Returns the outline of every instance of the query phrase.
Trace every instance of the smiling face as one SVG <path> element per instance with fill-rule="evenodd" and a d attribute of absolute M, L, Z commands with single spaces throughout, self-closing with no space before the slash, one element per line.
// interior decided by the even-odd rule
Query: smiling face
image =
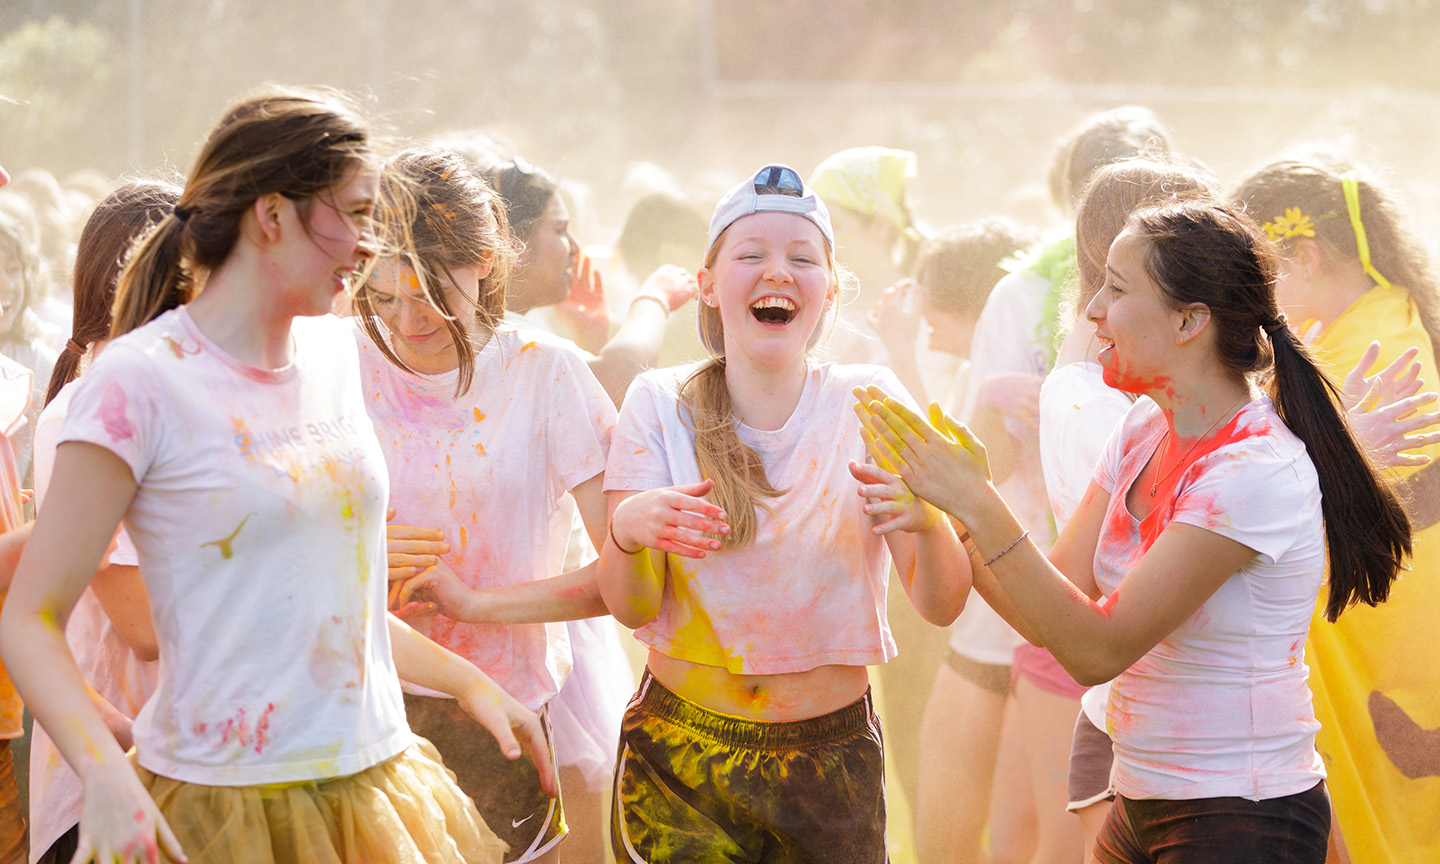
<path fill-rule="evenodd" d="M 415 271 L 410 266 L 395 259 L 387 259 L 377 264 L 365 287 L 371 308 L 390 332 L 390 345 L 396 356 L 411 369 L 424 374 L 438 374 L 457 369 L 459 362 L 454 340 L 444 313 L 426 299 Z M 442 276 L 436 289 L 442 291 L 444 304 L 458 320 L 462 329 L 473 319 L 480 283 L 489 268 L 485 264 L 452 269 L 449 278 Z"/>
<path fill-rule="evenodd" d="M 563 200 L 558 194 L 553 194 L 543 214 L 532 225 L 529 235 L 524 238 L 524 248 L 511 279 L 506 301 L 507 308 L 520 312 L 561 302 L 569 296 L 574 267 L 580 248 L 569 228 L 570 216 Z"/>
<path fill-rule="evenodd" d="M 835 300 L 836 288 L 824 237 L 816 225 L 802 216 L 779 212 L 760 212 L 738 219 L 728 227 L 719 242 L 713 265 L 699 270 L 700 300 L 717 311 L 723 330 L 726 357 L 742 356 L 759 368 L 781 368 L 800 359 L 815 340 L 827 308 Z"/>
<path fill-rule="evenodd" d="M 1111 245 L 1107 261 L 1107 280 L 1086 308 L 1086 318 L 1096 325 L 1096 334 L 1102 346 L 1098 358 L 1103 370 L 1103 379 L 1110 387 L 1130 393 L 1145 394 L 1164 389 L 1170 380 L 1166 373 L 1181 322 L 1181 314 L 1168 303 L 1143 266 L 1149 240 L 1128 227 Z"/>
<path fill-rule="evenodd" d="M 284 301 L 295 315 L 319 315 L 330 311 L 337 295 L 345 290 L 372 255 L 374 239 L 372 217 L 378 193 L 379 173 L 374 165 L 366 164 L 356 169 L 341 184 L 309 201 L 302 210 L 287 198 L 282 202 L 280 220 L 285 221 L 284 211 L 294 214 L 288 222 L 299 228 L 285 234 L 285 260 L 293 285 Z"/>

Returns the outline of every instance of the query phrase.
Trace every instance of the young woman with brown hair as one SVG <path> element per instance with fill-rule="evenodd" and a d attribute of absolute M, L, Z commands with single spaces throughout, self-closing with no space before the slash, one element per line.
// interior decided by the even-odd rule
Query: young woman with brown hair
<path fill-rule="evenodd" d="M 1141 396 L 1109 444 L 1088 491 L 1046 560 L 989 482 L 984 447 L 969 431 L 933 407 L 929 423 L 878 390 L 871 392 L 869 424 L 911 491 L 945 510 L 964 527 L 1023 623 L 1081 683 L 1112 682 L 1108 714 L 1115 747 L 1118 797 L 1093 852 L 1099 862 L 1166 861 L 1324 861 L 1330 816 L 1301 646 L 1329 562 L 1328 618 L 1359 602 L 1372 605 L 1385 599 L 1412 545 L 1405 513 L 1377 477 L 1333 402 L 1329 385 L 1290 330 L 1274 297 L 1275 264 L 1269 243 L 1244 216 L 1217 204 L 1192 201 L 1137 213 L 1109 249 L 1106 285 L 1089 304 L 1106 384 Z M 1256 375 L 1273 370 L 1267 397 Z"/>
<path fill-rule="evenodd" d="M 884 606 L 891 555 L 913 604 L 932 623 L 947 625 L 961 609 L 970 584 L 968 566 L 948 522 L 918 502 L 866 502 L 888 495 L 894 477 L 868 463 L 853 406 L 854 386 L 898 386 L 893 374 L 877 366 L 817 364 L 807 358 L 839 300 L 840 282 L 826 207 L 788 166 L 770 165 L 732 189 L 714 210 L 700 283 L 702 341 L 714 357 L 695 366 L 649 372 L 637 378 L 622 407 L 605 479 L 611 499 L 610 533 L 600 557 L 600 587 L 610 611 L 650 648 L 645 677 L 623 720 L 612 819 L 612 846 L 619 861 L 757 860 L 886 861 L 882 745 L 864 668 L 894 656 Z"/>
<path fill-rule="evenodd" d="M 515 733 L 536 753 L 545 748 L 538 720 L 474 668 L 386 614 L 385 508 L 389 490 L 382 455 L 363 406 L 354 339 L 347 325 L 323 314 L 373 256 L 372 215 L 379 179 L 365 124 L 341 98 L 325 93 L 274 89 L 242 100 L 227 112 L 204 143 L 177 205 L 136 251 L 121 276 L 112 341 L 81 380 L 61 434 L 48 501 L 25 552 L 0 628 L 0 647 L 37 720 L 83 780 L 84 805 L 76 860 L 156 861 L 160 854 L 209 862 L 365 861 L 498 861 L 503 848 L 444 770 L 431 746 L 412 735 L 405 721 L 399 678 L 455 694 L 497 737 L 511 759 L 521 754 Z M 61 630 L 123 517 L 139 554 L 165 674 L 134 725 L 135 766 L 129 762 L 89 700 Z"/>

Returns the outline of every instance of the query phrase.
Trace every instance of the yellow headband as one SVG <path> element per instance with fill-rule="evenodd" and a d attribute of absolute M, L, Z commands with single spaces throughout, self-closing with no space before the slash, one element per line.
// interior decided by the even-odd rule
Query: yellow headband
<path fill-rule="evenodd" d="M 1355 234 L 1359 259 L 1363 270 L 1379 287 L 1390 288 L 1392 284 L 1372 265 L 1366 233 L 1361 218 L 1357 172 L 1352 170 L 1340 176 L 1350 220 Z"/>

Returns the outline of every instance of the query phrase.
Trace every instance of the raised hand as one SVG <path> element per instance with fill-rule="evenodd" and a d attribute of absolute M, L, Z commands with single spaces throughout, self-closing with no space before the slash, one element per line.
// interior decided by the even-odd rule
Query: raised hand
<path fill-rule="evenodd" d="M 617 506 L 611 518 L 610 529 L 614 541 L 619 544 L 622 552 L 633 553 L 645 547 L 690 558 L 700 559 L 721 547 L 720 541 L 706 534 L 726 535 L 730 531 L 724 510 L 703 498 L 713 487 L 713 481 L 706 480 L 696 484 L 661 488 L 637 493 L 627 498 Z"/>
<path fill-rule="evenodd" d="M 1432 461 L 1427 455 L 1407 452 L 1440 442 L 1440 431 L 1421 432 L 1440 425 L 1440 413 L 1418 413 L 1419 409 L 1436 401 L 1436 392 L 1418 393 L 1424 382 L 1419 378 L 1418 348 L 1409 348 L 1384 369 L 1372 376 L 1365 375 L 1377 360 L 1380 347 L 1378 342 L 1372 342 L 1344 380 L 1341 390 L 1348 422 L 1356 436 L 1367 448 L 1374 463 L 1379 467 L 1422 466 Z"/>
<path fill-rule="evenodd" d="M 602 277 L 598 270 L 593 270 L 591 259 L 582 253 L 578 261 L 567 298 L 553 307 L 556 314 L 574 335 L 575 342 L 588 352 L 598 353 L 608 341 L 611 321 L 606 303 Z"/>
<path fill-rule="evenodd" d="M 937 403 L 932 403 L 929 422 L 879 388 L 873 386 L 856 394 L 861 401 L 856 409 L 868 434 L 865 439 L 878 464 L 895 472 L 917 496 L 966 522 L 963 502 L 979 494 L 990 480 L 984 446 L 966 427 L 944 414 Z"/>
<path fill-rule="evenodd" d="M 649 276 L 642 285 L 636 297 L 652 297 L 662 302 L 669 312 L 673 312 L 698 295 L 698 281 L 695 273 L 675 265 L 662 265 Z"/>

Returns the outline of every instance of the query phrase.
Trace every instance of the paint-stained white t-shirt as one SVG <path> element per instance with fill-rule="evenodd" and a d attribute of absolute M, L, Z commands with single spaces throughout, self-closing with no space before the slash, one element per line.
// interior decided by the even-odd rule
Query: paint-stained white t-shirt
<path fill-rule="evenodd" d="M 157 774 L 196 784 L 230 786 L 291 782 L 354 774 L 400 753 L 412 743 L 391 654 L 386 612 L 385 510 L 389 486 L 380 448 L 365 412 L 350 325 L 330 316 L 294 319 L 294 361 L 273 371 L 246 365 L 207 340 L 183 306 L 110 343 L 77 386 L 60 440 L 87 442 L 112 451 L 128 465 L 139 486 L 124 518 L 149 592 L 162 663 L 159 689 L 135 721 L 134 734 L 140 765 Z"/>
<path fill-rule="evenodd" d="M 1127 492 L 1156 449 L 1168 426 L 1161 411 L 1150 399 L 1137 401 L 1108 445 L 1094 480 L 1111 495 L 1093 565 L 1097 587 L 1114 603 L 1125 603 L 1122 581 L 1171 522 L 1192 525 L 1236 541 L 1259 553 L 1235 573 L 1191 616 L 1112 682 L 1107 715 L 1116 755 L 1115 777 L 1118 791 L 1129 798 L 1189 799 L 1230 796 L 1259 801 L 1306 791 L 1325 776 L 1313 739 L 1317 733 L 1303 652 L 1311 616 L 1324 575 L 1326 553 L 1318 478 L 1304 446 L 1279 418 L 1267 397 L 1252 402 L 1190 455 L 1171 496 L 1142 521 L 1133 519 L 1125 503 Z"/>
<path fill-rule="evenodd" d="M 641 642 L 663 654 L 741 674 L 780 674 L 806 671 L 824 665 L 871 665 L 885 662 L 897 654 L 886 616 L 886 589 L 891 558 L 883 538 L 872 532 L 877 519 L 864 513 L 856 479 L 849 473 L 848 462 L 869 459 L 855 412 L 853 387 L 875 384 L 909 404 L 910 398 L 891 370 L 869 365 L 812 364 L 799 401 L 788 421 L 777 431 L 761 431 L 739 423 L 738 436 L 762 458 L 770 484 L 786 492 L 770 502 L 774 512 L 757 509 L 759 523 L 754 544 L 741 549 L 723 549 L 699 560 L 668 555 L 668 574 L 658 615 L 634 633 Z M 678 390 L 695 366 L 645 372 L 632 383 L 621 410 L 605 478 L 605 489 L 637 491 L 701 482 L 687 413 L 678 403 Z"/>
<path fill-rule="evenodd" d="M 571 510 L 559 506 L 564 493 L 603 472 L 616 410 L 574 344 L 538 329 L 501 327 L 477 354 L 471 386 L 461 397 L 455 394 L 459 371 L 430 376 L 406 372 L 385 358 L 357 323 L 351 326 L 359 348 L 366 405 L 391 472 L 390 506 L 397 512 L 392 524 L 441 529 L 451 550 L 443 558 L 469 588 L 523 584 L 561 573 L 571 528 Z M 516 699 L 536 711 L 557 693 L 573 665 L 565 622 L 521 624 L 468 623 L 437 616 L 413 622 L 416 629 L 478 666 Z M 441 695 L 406 683 L 408 691 Z"/>

